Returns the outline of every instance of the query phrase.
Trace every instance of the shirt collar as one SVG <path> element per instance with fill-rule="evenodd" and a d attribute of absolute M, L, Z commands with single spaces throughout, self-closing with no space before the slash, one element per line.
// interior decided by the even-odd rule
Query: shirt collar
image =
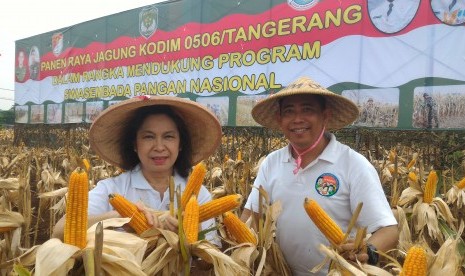
<path fill-rule="evenodd" d="M 338 152 L 337 147 L 337 143 L 335 135 L 332 133 L 328 133 L 329 139 L 330 139 L 328 144 L 318 158 L 319 159 L 327 161 L 331 163 L 335 163 L 337 160 L 340 153 Z"/>
<path fill-rule="evenodd" d="M 332 163 L 336 162 L 336 161 L 338 157 L 337 147 L 337 143 L 335 135 L 332 133 L 325 133 L 325 137 L 329 137 L 330 140 L 328 144 L 320 155 L 317 159 L 319 159 L 327 161 Z M 288 149 L 284 152 L 282 162 L 286 163 L 291 162 L 292 162 L 293 158 L 291 153 L 292 149 L 292 147 L 289 143 L 286 148 Z"/>
<path fill-rule="evenodd" d="M 133 187 L 137 189 L 148 190 L 153 190 L 153 189 L 143 175 L 141 169 L 140 164 L 139 164 L 130 171 L 130 173 L 131 183 Z M 175 187 L 179 186 L 180 184 L 185 182 L 185 179 L 178 174 L 176 170 L 175 169 L 174 175 L 174 179 Z"/>

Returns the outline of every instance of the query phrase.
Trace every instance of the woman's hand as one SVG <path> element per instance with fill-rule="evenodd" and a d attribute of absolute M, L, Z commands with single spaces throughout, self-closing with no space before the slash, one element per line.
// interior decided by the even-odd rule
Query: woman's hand
<path fill-rule="evenodd" d="M 164 212 L 157 212 L 145 207 L 141 202 L 137 202 L 136 205 L 139 210 L 144 214 L 147 220 L 148 224 L 155 228 L 160 228 L 165 230 L 169 230 L 175 232 L 179 231 L 178 230 L 178 219 L 170 215 L 168 211 Z"/>
<path fill-rule="evenodd" d="M 169 212 L 164 212 L 164 213 L 158 216 L 158 221 L 160 222 L 161 226 L 161 228 L 175 232 L 179 231 L 178 230 L 178 222 L 177 218 L 174 217 L 169 214 Z"/>
<path fill-rule="evenodd" d="M 155 228 L 161 228 L 160 223 L 158 219 L 158 216 L 154 214 L 140 202 L 136 202 L 135 205 L 137 206 L 138 210 L 142 212 L 146 218 L 149 225 Z"/>

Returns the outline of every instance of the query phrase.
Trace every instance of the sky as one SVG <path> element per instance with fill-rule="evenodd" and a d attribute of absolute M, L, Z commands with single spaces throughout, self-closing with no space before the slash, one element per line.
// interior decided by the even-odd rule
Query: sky
<path fill-rule="evenodd" d="M 157 0 L 80 0 L 78 1 L 56 0 L 15 0 L 1 6 L 0 17 L 0 110 L 9 110 L 14 104 L 14 87 L 15 41 L 91 20 L 97 18 L 148 5 L 165 1 Z"/>

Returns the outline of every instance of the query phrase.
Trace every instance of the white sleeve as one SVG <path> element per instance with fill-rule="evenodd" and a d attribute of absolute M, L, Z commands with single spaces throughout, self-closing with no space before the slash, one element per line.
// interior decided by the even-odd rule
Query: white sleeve
<path fill-rule="evenodd" d="M 113 192 L 111 189 L 111 185 L 109 185 L 111 180 L 109 179 L 105 179 L 98 182 L 96 186 L 91 190 L 89 191 L 88 210 L 88 215 L 99 215 L 113 210 L 112 206 L 109 204 L 108 195 Z"/>
<path fill-rule="evenodd" d="M 356 179 L 357 183 L 351 186 L 350 202 L 352 210 L 355 210 L 356 206 L 359 202 L 363 202 L 363 206 L 359 217 L 358 222 L 361 225 L 367 226 L 367 230 L 370 234 L 382 227 L 398 224 L 393 214 L 380 181 L 378 173 L 368 160 L 364 159 L 362 165 L 364 161 L 363 169 L 356 170 L 352 170 L 353 174 L 352 179 Z"/>

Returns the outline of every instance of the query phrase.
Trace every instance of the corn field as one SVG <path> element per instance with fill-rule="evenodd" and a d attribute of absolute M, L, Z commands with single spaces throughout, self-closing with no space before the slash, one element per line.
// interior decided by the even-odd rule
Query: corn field
<path fill-rule="evenodd" d="M 87 139 L 88 124 L 61 127 L 26 125 L 0 131 L 0 268 L 1 275 L 180 275 L 279 275 L 290 275 L 289 269 L 273 238 L 274 224 L 279 213 L 280 204 L 264 201 L 267 207 L 262 210 L 256 233 L 247 222 L 250 233 L 246 243 L 233 235 L 234 231 L 225 227 L 230 216 L 241 215 L 242 205 L 216 217 L 222 242 L 220 249 L 201 239 L 192 243 L 186 243 L 183 230 L 178 233 L 154 229 L 140 235 L 114 231 L 106 225 L 118 227 L 128 222 L 129 218 L 100 223 L 89 228 L 87 232 L 87 245 L 82 249 L 51 238 L 52 229 L 65 212 L 69 179 L 75 168 L 83 166 L 83 159 L 89 162 L 88 175 L 89 191 L 99 180 L 120 174 L 121 170 L 108 164 L 95 155 L 89 147 Z M 378 171 L 386 196 L 399 223 L 400 239 L 397 249 L 386 253 L 378 267 L 344 261 L 337 246 L 321 246 L 320 250 L 326 254 L 331 264 L 328 274 L 339 275 L 346 273 L 353 275 L 408 275 L 408 264 L 414 253 L 422 258 L 427 276 L 442 273 L 461 275 L 465 274 L 464 212 L 465 202 L 465 134 L 458 132 L 381 131 L 361 129 L 344 129 L 334 133 L 340 141 L 347 144 L 368 158 Z M 223 128 L 222 143 L 214 155 L 204 161 L 207 170 L 203 182 L 215 200 L 233 194 L 245 200 L 250 191 L 261 160 L 268 153 L 287 144 L 280 134 L 261 128 Z M 190 258 L 205 260 L 207 267 L 196 267 Z M 355 229 L 357 233 L 362 233 L 362 229 Z"/>

